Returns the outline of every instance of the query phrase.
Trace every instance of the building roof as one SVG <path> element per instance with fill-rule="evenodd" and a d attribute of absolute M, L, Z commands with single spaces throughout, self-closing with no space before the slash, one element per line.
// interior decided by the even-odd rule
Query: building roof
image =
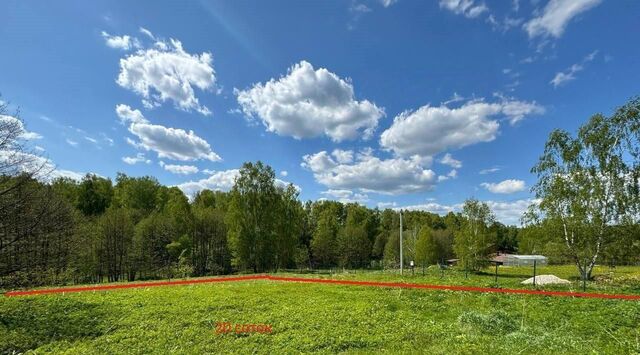
<path fill-rule="evenodd" d="M 510 257 L 521 260 L 545 260 L 548 258 L 542 255 L 508 255 L 508 257 Z"/>

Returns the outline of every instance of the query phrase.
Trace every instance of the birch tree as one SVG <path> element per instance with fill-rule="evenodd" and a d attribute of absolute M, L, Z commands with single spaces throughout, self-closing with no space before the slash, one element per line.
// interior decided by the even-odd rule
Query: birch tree
<path fill-rule="evenodd" d="M 533 190 L 540 203 L 537 210 L 551 227 L 549 231 L 562 240 L 582 277 L 590 279 L 593 268 L 601 254 L 605 245 L 613 237 L 609 232 L 612 226 L 627 223 L 638 223 L 638 186 L 640 154 L 640 99 L 636 98 L 617 110 L 609 117 L 599 114 L 592 116 L 588 122 L 581 127 L 575 137 L 563 130 L 554 130 L 550 135 L 543 154 L 532 170 L 539 179 Z"/>
<path fill-rule="evenodd" d="M 495 218 L 488 205 L 475 199 L 468 199 L 464 204 L 462 213 L 464 220 L 460 230 L 455 232 L 454 237 L 454 249 L 455 253 L 460 260 L 460 264 L 468 268 L 478 269 L 488 257 L 495 247 L 495 235 L 489 231 L 489 225 L 494 222 Z"/>

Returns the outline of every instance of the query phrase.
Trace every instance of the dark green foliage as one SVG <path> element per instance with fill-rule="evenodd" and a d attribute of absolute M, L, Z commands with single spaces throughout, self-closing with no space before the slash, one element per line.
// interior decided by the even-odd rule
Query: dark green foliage
<path fill-rule="evenodd" d="M 319 216 L 311 243 L 314 260 L 319 266 L 331 266 L 337 263 L 337 244 L 338 222 L 333 211 L 330 209 L 325 209 Z"/>
<path fill-rule="evenodd" d="M 94 216 L 104 213 L 111 204 L 114 192 L 111 180 L 102 178 L 88 173 L 83 179 L 77 189 L 77 200 L 76 204 L 78 209 L 86 216 Z"/>
<path fill-rule="evenodd" d="M 275 185 L 275 174 L 272 168 L 261 163 L 245 163 L 242 168 L 231 193 L 231 199 L 226 219 L 229 230 L 229 243 L 233 257 L 233 264 L 240 269 L 249 269 L 255 272 L 268 270 L 273 266 L 275 257 L 274 253 L 275 227 L 277 223 L 276 207 L 279 199 Z"/>
<path fill-rule="evenodd" d="M 211 274 L 221 274 L 228 273 L 231 269 L 231 254 L 227 244 L 227 228 L 224 220 L 224 216 L 223 212 L 212 207 L 199 207 L 194 209 L 191 249 L 192 263 L 195 275 L 199 276 Z"/>

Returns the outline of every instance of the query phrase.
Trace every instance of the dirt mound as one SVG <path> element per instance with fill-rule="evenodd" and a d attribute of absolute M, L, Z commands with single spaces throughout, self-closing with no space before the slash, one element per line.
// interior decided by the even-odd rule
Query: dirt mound
<path fill-rule="evenodd" d="M 556 277 L 558 276 L 552 275 L 537 275 L 535 278 L 535 284 L 538 285 L 542 285 L 540 286 L 551 284 L 570 284 L 571 282 L 567 280 Z M 534 278 L 532 277 L 520 283 L 525 284 L 533 284 Z"/>

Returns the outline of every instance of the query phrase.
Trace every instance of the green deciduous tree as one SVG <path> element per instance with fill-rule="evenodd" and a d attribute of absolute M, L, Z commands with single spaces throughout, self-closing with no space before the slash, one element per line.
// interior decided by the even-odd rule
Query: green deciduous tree
<path fill-rule="evenodd" d="M 320 213 L 313 236 L 311 243 L 312 252 L 315 262 L 321 266 L 331 266 L 337 263 L 337 236 L 339 225 L 333 209 L 327 208 Z"/>
<path fill-rule="evenodd" d="M 130 212 L 125 209 L 112 207 L 105 212 L 100 219 L 101 246 L 100 251 L 101 261 L 105 266 L 106 272 L 110 282 L 121 280 L 126 274 L 130 280 L 136 276 L 127 272 L 132 270 L 128 267 L 131 260 L 132 245 L 134 233 L 134 226 Z"/>
<path fill-rule="evenodd" d="M 212 207 L 199 207 L 194 209 L 192 236 L 192 262 L 196 276 L 200 276 L 208 274 L 222 274 L 230 271 L 231 254 L 228 247 L 227 238 L 227 228 L 224 218 L 224 213 L 221 211 Z"/>
<path fill-rule="evenodd" d="M 255 272 L 266 270 L 274 266 L 274 251 L 275 229 L 277 223 L 276 208 L 279 198 L 275 185 L 275 174 L 272 168 L 260 162 L 254 163 L 245 163 L 241 169 L 231 193 L 231 198 L 227 215 L 227 223 L 229 230 L 229 244 L 232 252 L 234 265 L 241 269 L 251 269 Z"/>
<path fill-rule="evenodd" d="M 107 208 L 111 205 L 113 194 L 113 188 L 111 180 L 107 179 L 91 174 L 87 174 L 83 179 L 78 188 L 77 197 L 77 207 L 85 216 L 92 216 L 99 215 L 105 212 Z"/>
<path fill-rule="evenodd" d="M 494 221 L 494 217 L 488 205 L 475 199 L 470 199 L 465 201 L 462 213 L 463 219 L 460 230 L 455 232 L 454 241 L 454 250 L 456 255 L 460 260 L 460 264 L 467 268 L 478 269 L 495 249 L 495 234 L 491 233 L 488 227 Z"/>
<path fill-rule="evenodd" d="M 540 202 L 538 209 L 543 218 L 552 221 L 548 224 L 553 227 L 553 234 L 562 240 L 582 277 L 589 278 L 593 268 L 606 244 L 610 241 L 609 227 L 620 224 L 637 223 L 639 208 L 638 199 L 639 193 L 638 180 L 640 176 L 640 99 L 634 99 L 608 117 L 597 113 L 581 127 L 575 137 L 562 130 L 555 130 L 550 135 L 543 154 L 531 172 L 538 174 L 538 181 L 533 190 Z"/>

